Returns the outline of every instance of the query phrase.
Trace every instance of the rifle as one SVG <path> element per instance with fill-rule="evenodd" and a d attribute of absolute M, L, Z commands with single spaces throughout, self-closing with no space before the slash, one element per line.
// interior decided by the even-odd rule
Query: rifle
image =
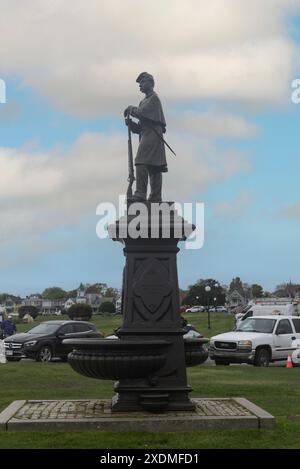
<path fill-rule="evenodd" d="M 132 186 L 135 179 L 134 171 L 133 158 L 132 142 L 131 135 L 131 130 L 130 126 L 131 122 L 129 115 L 128 115 L 125 120 L 126 124 L 128 128 L 128 173 L 129 173 L 127 181 L 129 182 L 127 190 L 127 201 L 132 199 Z"/>

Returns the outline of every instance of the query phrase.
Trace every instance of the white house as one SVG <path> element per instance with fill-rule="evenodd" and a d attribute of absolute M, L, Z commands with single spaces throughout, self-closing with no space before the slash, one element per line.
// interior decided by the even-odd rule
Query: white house
<path fill-rule="evenodd" d="M 72 305 L 76 304 L 76 303 L 75 299 L 69 298 L 64 304 L 64 309 L 67 311 Z"/>

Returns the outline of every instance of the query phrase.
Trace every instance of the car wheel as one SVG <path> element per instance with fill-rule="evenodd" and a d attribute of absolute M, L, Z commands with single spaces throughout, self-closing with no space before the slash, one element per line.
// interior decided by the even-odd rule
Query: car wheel
<path fill-rule="evenodd" d="M 268 367 L 270 362 L 270 354 L 269 350 L 265 348 L 260 348 L 256 353 L 254 362 L 254 366 L 261 367 Z"/>
<path fill-rule="evenodd" d="M 227 366 L 231 363 L 228 360 L 224 359 L 215 359 L 215 363 L 218 367 L 220 365 Z"/>
<path fill-rule="evenodd" d="M 37 355 L 36 360 L 42 362 L 47 362 L 51 361 L 52 357 L 52 350 L 50 346 L 46 345 L 41 347 Z"/>

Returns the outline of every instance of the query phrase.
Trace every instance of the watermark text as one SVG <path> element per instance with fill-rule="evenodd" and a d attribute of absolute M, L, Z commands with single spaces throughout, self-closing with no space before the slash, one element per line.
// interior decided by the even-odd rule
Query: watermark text
<path fill-rule="evenodd" d="M 296 104 L 300 104 L 300 78 L 296 78 L 298 79 L 294 79 L 291 86 L 293 89 L 293 93 L 292 91 L 291 97 L 292 103 Z"/>
<path fill-rule="evenodd" d="M 165 239 L 174 238 L 185 241 L 185 249 L 201 249 L 204 243 L 204 203 L 200 202 L 191 203 L 191 202 L 181 204 L 177 202 L 171 203 L 166 202 L 146 204 L 139 202 L 132 203 L 127 207 L 125 195 L 119 196 L 118 206 L 112 203 L 108 202 L 99 203 L 96 210 L 96 214 L 100 217 L 96 227 L 96 234 L 101 239 L 105 239 L 109 237 L 113 239 L 136 239 L 140 238 L 145 239 Z"/>
<path fill-rule="evenodd" d="M 2 79 L 0 79 L 0 104 L 5 104 L 6 102 L 6 84 L 4 80 Z"/>

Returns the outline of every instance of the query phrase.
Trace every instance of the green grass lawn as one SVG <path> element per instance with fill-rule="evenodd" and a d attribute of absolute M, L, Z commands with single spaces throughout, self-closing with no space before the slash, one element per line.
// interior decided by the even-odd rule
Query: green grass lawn
<path fill-rule="evenodd" d="M 103 449 L 126 448 L 200 448 L 300 448 L 300 368 L 287 369 L 283 367 L 259 368 L 248 366 L 215 367 L 203 365 L 188 370 L 188 380 L 193 389 L 193 397 L 245 397 L 274 415 L 278 421 L 274 430 L 207 431 L 184 433 L 164 433 L 160 434 L 136 432 L 109 433 L 89 432 L 67 432 L 59 433 L 29 432 L 1 433 L 0 448 L 96 448 Z M 24 361 L 17 363 L 8 363 L 0 366 L 0 412 L 11 402 L 17 399 L 112 398 L 113 393 L 113 382 L 89 379 L 77 374 L 66 363 L 56 362 L 47 364 Z M 221 315 L 212 315 L 212 331 L 206 329 L 207 317 L 201 313 L 185 315 L 201 332 L 208 336 L 230 329 L 231 316 Z M 95 321 L 99 329 L 108 334 L 119 324 L 121 319 L 118 315 L 112 318 L 97 316 Z"/>
<path fill-rule="evenodd" d="M 207 326 L 208 324 L 207 313 L 189 313 L 181 315 L 184 317 L 198 329 L 203 335 L 207 337 L 231 330 L 234 326 L 234 319 L 231 314 L 217 313 L 211 313 L 211 329 L 209 330 Z M 109 335 L 113 333 L 114 329 L 120 326 L 122 322 L 122 316 L 118 314 L 116 315 L 110 315 L 92 315 L 91 321 L 96 325 L 97 329 L 105 335 Z M 34 322 L 30 325 L 22 323 L 17 324 L 17 331 L 22 332 L 26 331 L 43 321 L 62 319 L 69 320 L 68 316 L 62 316 L 58 317 L 52 316 L 38 316 Z"/>

